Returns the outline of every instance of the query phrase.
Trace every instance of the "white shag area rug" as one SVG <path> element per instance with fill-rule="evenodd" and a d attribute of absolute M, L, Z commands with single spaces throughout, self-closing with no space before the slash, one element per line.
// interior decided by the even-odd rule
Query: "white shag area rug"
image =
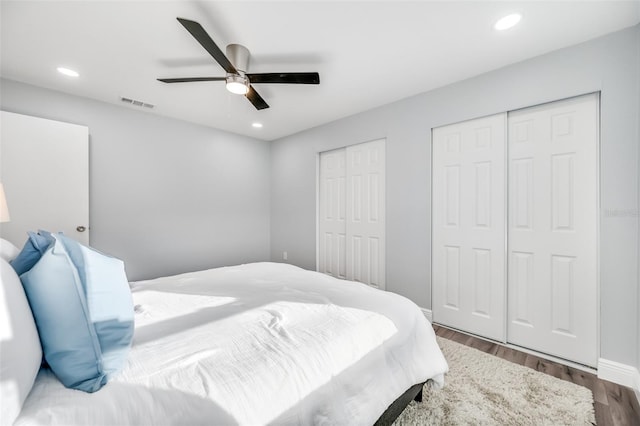
<path fill-rule="evenodd" d="M 438 342 L 449 364 L 450 371 L 445 375 L 445 387 L 441 389 L 433 389 L 428 382 L 423 391 L 423 402 L 418 403 L 413 400 L 393 425 L 399 426 L 416 425 L 550 425 L 595 425 L 595 418 L 592 392 L 587 388 L 547 375 L 443 338 L 438 337 Z"/>

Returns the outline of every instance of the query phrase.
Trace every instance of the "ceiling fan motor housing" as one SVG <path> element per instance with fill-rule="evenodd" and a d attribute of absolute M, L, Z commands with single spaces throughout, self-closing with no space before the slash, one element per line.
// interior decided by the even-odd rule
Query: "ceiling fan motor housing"
<path fill-rule="evenodd" d="M 248 69 L 250 53 L 248 49 L 242 45 L 236 44 L 229 44 L 226 48 L 226 55 L 229 60 L 235 67 L 239 72 L 246 73 Z"/>

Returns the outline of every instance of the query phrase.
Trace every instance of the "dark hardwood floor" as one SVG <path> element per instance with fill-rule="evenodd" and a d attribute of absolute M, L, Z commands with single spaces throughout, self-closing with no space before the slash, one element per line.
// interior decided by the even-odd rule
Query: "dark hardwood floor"
<path fill-rule="evenodd" d="M 434 325 L 436 335 L 465 345 L 499 357 L 517 364 L 526 366 L 554 377 L 587 387 L 592 391 L 594 398 L 594 403 L 596 422 L 598 426 L 620 425 L 629 426 L 640 425 L 640 406 L 632 389 L 607 381 L 599 379 L 593 374 L 503 346 L 499 344 L 481 339 L 440 326 Z"/>

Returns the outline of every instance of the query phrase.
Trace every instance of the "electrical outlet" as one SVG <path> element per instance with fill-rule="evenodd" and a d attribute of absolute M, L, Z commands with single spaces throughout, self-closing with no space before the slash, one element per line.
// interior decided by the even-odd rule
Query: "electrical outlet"
<path fill-rule="evenodd" d="M 283 251 L 283 252 L 282 256 L 283 260 L 288 260 L 288 255 L 287 251 Z"/>

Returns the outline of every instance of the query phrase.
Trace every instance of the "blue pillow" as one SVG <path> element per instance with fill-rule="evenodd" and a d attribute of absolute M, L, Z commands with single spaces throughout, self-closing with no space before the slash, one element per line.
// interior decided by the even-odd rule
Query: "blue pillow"
<path fill-rule="evenodd" d="M 123 368 L 131 345 L 134 327 L 134 315 L 133 304 L 123 262 L 94 250 L 62 235 L 53 235 L 54 241 L 33 268 L 20 277 L 32 309 L 42 344 L 45 359 L 54 373 L 65 386 L 87 392 L 95 392 L 107 383 L 109 376 Z"/>
<path fill-rule="evenodd" d="M 23 248 L 16 258 L 9 262 L 19 276 L 31 269 L 38 261 L 50 245 L 54 240 L 54 239 L 50 232 L 39 230 L 38 233 L 28 232 L 28 238 Z"/>

